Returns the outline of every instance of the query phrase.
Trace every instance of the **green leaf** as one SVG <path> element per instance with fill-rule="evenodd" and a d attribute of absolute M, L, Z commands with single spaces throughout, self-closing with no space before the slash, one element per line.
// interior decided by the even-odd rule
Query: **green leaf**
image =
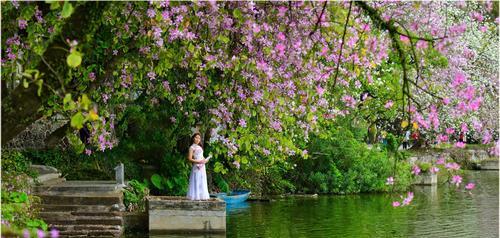
<path fill-rule="evenodd" d="M 162 176 L 159 176 L 161 175 L 154 173 L 151 177 L 151 181 L 155 187 L 161 190 L 165 189 L 164 188 L 162 181 Z"/>
<path fill-rule="evenodd" d="M 24 88 L 28 88 L 29 86 L 29 82 L 25 79 L 23 79 L 23 84 Z"/>
<path fill-rule="evenodd" d="M 195 49 L 194 45 L 190 43 L 188 47 L 188 51 L 192 53 L 193 53 Z"/>
<path fill-rule="evenodd" d="M 88 109 L 91 103 L 90 99 L 88 98 L 86 94 L 83 94 L 81 100 L 81 104 L 85 110 L 89 110 Z"/>
<path fill-rule="evenodd" d="M 67 63 L 69 66 L 74 68 L 79 66 L 81 64 L 82 58 L 80 53 L 76 51 L 74 51 L 69 55 L 68 55 L 67 59 Z"/>
<path fill-rule="evenodd" d="M 46 0 L 45 3 L 52 5 L 50 6 L 50 10 L 54 10 L 59 8 L 60 6 L 59 2 L 54 0 Z"/>
<path fill-rule="evenodd" d="M 63 109 L 66 110 L 74 110 L 76 108 L 76 104 L 75 103 L 72 99 L 71 94 L 66 94 L 64 99 L 63 100 Z"/>
<path fill-rule="evenodd" d="M 85 118 L 81 112 L 79 112 L 72 116 L 71 121 L 71 126 L 77 129 L 81 129 L 83 126 L 83 125 Z"/>
<path fill-rule="evenodd" d="M 72 5 L 71 3 L 66 1 L 64 4 L 61 14 L 61 17 L 64 18 L 68 18 L 72 14 L 74 10 Z"/>
<path fill-rule="evenodd" d="M 37 92 L 38 96 L 41 96 L 43 81 L 41 78 L 40 80 L 36 81 L 37 86 L 38 84 L 38 88 Z"/>
<path fill-rule="evenodd" d="M 242 16 L 242 14 L 240 10 L 239 9 L 235 9 L 233 12 L 233 16 L 238 19 L 240 19 Z"/>
<path fill-rule="evenodd" d="M 227 36 L 221 35 L 219 35 L 218 40 L 222 41 L 223 43 L 227 44 L 230 40 Z"/>

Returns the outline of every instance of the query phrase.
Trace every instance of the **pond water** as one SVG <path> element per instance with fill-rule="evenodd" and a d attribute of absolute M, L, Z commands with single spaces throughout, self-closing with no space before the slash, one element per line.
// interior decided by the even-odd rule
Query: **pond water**
<path fill-rule="evenodd" d="M 320 196 L 316 198 L 300 198 L 296 197 L 280 199 L 270 202 L 249 202 L 237 207 L 229 207 L 227 214 L 227 236 L 153 236 L 158 238 L 177 237 L 499 237 L 499 171 L 466 171 L 464 182 L 475 182 L 477 186 L 471 194 L 460 189 L 446 185 L 413 187 L 414 199 L 410 206 L 395 208 L 391 205 L 392 201 L 398 199 L 398 194 L 371 194 L 336 196 Z"/>

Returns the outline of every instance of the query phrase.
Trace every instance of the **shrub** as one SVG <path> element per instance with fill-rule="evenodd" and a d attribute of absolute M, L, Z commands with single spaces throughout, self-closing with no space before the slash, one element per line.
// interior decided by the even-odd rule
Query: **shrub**
<path fill-rule="evenodd" d="M 128 186 L 125 188 L 124 193 L 124 203 L 128 211 L 132 212 L 133 211 L 137 211 L 144 212 L 145 210 L 146 204 L 145 202 L 146 196 L 150 195 L 149 194 L 149 190 L 147 180 L 142 183 L 136 180 L 132 180 L 128 182 Z"/>

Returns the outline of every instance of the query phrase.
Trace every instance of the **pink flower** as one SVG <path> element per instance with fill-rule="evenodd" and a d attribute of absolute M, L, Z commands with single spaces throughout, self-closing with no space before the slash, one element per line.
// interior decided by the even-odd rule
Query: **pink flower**
<path fill-rule="evenodd" d="M 462 177 L 458 175 L 454 175 L 452 178 L 452 182 L 454 185 L 455 183 L 458 188 L 459 185 L 462 181 Z"/>
<path fill-rule="evenodd" d="M 414 197 L 414 196 L 413 192 L 408 192 L 408 196 L 403 200 L 402 204 L 403 206 L 408 205 L 410 204 Z"/>
<path fill-rule="evenodd" d="M 90 81 L 94 81 L 96 78 L 96 77 L 94 72 L 90 72 L 88 76 L 90 80 Z"/>
<path fill-rule="evenodd" d="M 451 170 L 458 170 L 460 169 L 460 165 L 456 164 L 458 163 L 453 162 L 451 163 L 447 163 L 445 166 L 446 169 Z"/>
<path fill-rule="evenodd" d="M 415 175 L 419 175 L 421 171 L 419 167 L 420 166 L 415 165 L 412 167 L 412 171 L 411 173 Z"/>
<path fill-rule="evenodd" d="M 285 52 L 284 52 L 286 47 L 285 46 L 284 44 L 280 43 L 278 43 L 275 48 L 276 52 L 277 50 L 280 56 L 283 56 Z"/>
<path fill-rule="evenodd" d="M 278 121 L 275 121 L 271 122 L 271 128 L 272 128 L 277 131 L 281 131 L 282 130 L 281 125 L 282 124 Z"/>
<path fill-rule="evenodd" d="M 457 142 L 455 145 L 455 147 L 460 148 L 465 148 L 465 146 L 466 144 L 462 142 Z"/>
<path fill-rule="evenodd" d="M 88 149 L 85 149 L 85 154 L 89 156 L 92 154 L 92 150 Z"/>
<path fill-rule="evenodd" d="M 18 25 L 20 29 L 26 29 L 27 25 L 27 21 L 23 19 L 19 19 L 21 20 L 18 20 Z"/>
<path fill-rule="evenodd" d="M 23 231 L 23 238 L 30 238 L 31 236 L 29 230 L 25 229 Z"/>
<path fill-rule="evenodd" d="M 449 104 L 451 100 L 448 98 L 443 98 L 442 102 L 443 102 L 444 105 L 448 105 Z"/>
<path fill-rule="evenodd" d="M 498 141 L 496 141 L 495 144 L 495 146 L 491 147 L 489 150 L 490 155 L 496 156 L 496 157 L 500 156 L 500 142 Z"/>
<path fill-rule="evenodd" d="M 486 32 L 488 29 L 488 27 L 486 26 L 483 26 L 479 27 L 479 30 L 482 32 Z"/>
<path fill-rule="evenodd" d="M 254 23 L 252 26 L 252 31 L 255 33 L 259 33 L 261 29 L 260 30 L 260 26 Z"/>
<path fill-rule="evenodd" d="M 401 35 L 400 36 L 400 40 L 404 43 L 409 43 L 410 41 L 410 40 L 407 36 Z"/>
<path fill-rule="evenodd" d="M 475 20 L 479 22 L 482 22 L 484 19 L 483 15 L 481 13 L 477 12 L 474 12 L 470 13 L 470 16 Z"/>
<path fill-rule="evenodd" d="M 395 200 L 392 204 L 393 207 L 399 207 L 400 206 L 400 202 L 396 201 Z"/>
<path fill-rule="evenodd" d="M 454 128 L 446 128 L 446 133 L 449 134 L 454 134 L 455 132 Z"/>
<path fill-rule="evenodd" d="M 421 49 L 426 49 L 428 47 L 428 43 L 426 41 L 420 40 L 416 43 L 416 48 Z"/>
<path fill-rule="evenodd" d="M 344 95 L 342 98 L 342 100 L 346 105 L 348 107 L 355 108 L 356 103 L 355 99 L 348 95 Z"/>
<path fill-rule="evenodd" d="M 316 91 L 320 97 L 321 96 L 324 94 L 325 89 L 320 86 L 318 86 L 316 87 Z"/>
<path fill-rule="evenodd" d="M 231 164 L 235 165 L 235 166 L 238 170 L 240 167 L 240 163 L 237 161 L 235 161 Z"/>
<path fill-rule="evenodd" d="M 438 172 L 439 170 L 439 168 L 433 166 L 432 168 L 431 166 L 430 172 L 434 174 Z"/>
<path fill-rule="evenodd" d="M 385 105 L 384 107 L 387 109 L 391 108 L 393 105 L 393 101 L 392 100 L 388 100 Z"/>
<path fill-rule="evenodd" d="M 284 16 L 288 9 L 287 7 L 281 6 L 279 7 L 278 8 L 278 12 L 277 16 L 282 17 Z"/>
<path fill-rule="evenodd" d="M 39 229 L 37 231 L 37 237 L 40 238 L 44 238 L 45 236 L 45 232 L 43 230 Z"/>
<path fill-rule="evenodd" d="M 392 176 L 387 178 L 386 185 L 393 185 L 394 183 L 394 179 Z"/>
<path fill-rule="evenodd" d="M 58 230 L 53 228 L 52 230 L 51 228 L 50 234 L 51 238 L 58 238 L 59 236 L 59 232 Z"/>
<path fill-rule="evenodd" d="M 243 127 L 247 127 L 245 126 L 247 125 L 245 120 L 244 119 L 240 119 L 239 122 L 239 126 Z"/>
<path fill-rule="evenodd" d="M 148 76 L 150 80 L 152 80 L 156 79 L 156 73 L 151 71 L 147 73 L 147 77 Z"/>
<path fill-rule="evenodd" d="M 282 41 L 285 41 L 286 39 L 286 37 L 283 32 L 279 32 L 277 35 L 277 38 Z"/>
<path fill-rule="evenodd" d="M 444 135 L 440 134 L 437 136 L 437 140 L 439 143 L 448 141 L 448 139 L 449 139 L 447 135 Z"/>
<path fill-rule="evenodd" d="M 147 16 L 150 18 L 154 18 L 156 16 L 156 12 L 155 10 L 150 8 L 150 9 L 147 10 Z"/>
<path fill-rule="evenodd" d="M 454 81 L 453 81 L 451 86 L 454 87 L 456 87 L 460 85 L 465 82 L 466 78 L 465 75 L 460 72 L 456 73 L 455 76 Z"/>
<path fill-rule="evenodd" d="M 445 159 L 442 157 L 440 157 L 436 162 L 436 164 L 440 165 L 441 164 L 445 164 Z"/>
<path fill-rule="evenodd" d="M 468 183 L 465 187 L 466 190 L 471 190 L 475 188 L 475 184 L 473 183 Z"/>
<path fill-rule="evenodd" d="M 492 136 L 489 130 L 486 130 L 483 135 L 482 142 L 483 144 L 487 144 L 491 142 Z"/>
<path fill-rule="evenodd" d="M 468 128 L 466 123 L 462 123 L 461 126 L 461 131 L 465 133 L 468 132 Z"/>

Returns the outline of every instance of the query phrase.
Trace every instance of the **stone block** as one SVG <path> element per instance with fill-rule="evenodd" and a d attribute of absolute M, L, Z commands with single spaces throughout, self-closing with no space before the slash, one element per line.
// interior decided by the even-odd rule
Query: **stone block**
<path fill-rule="evenodd" d="M 149 230 L 150 234 L 183 233 L 225 233 L 226 229 L 226 205 L 224 201 L 217 199 L 212 199 L 204 201 L 193 201 L 183 197 L 153 197 L 148 197 Z"/>
<path fill-rule="evenodd" d="M 414 184 L 417 185 L 436 185 L 437 183 L 437 174 L 429 173 L 423 173 L 416 177 Z"/>
<path fill-rule="evenodd" d="M 499 170 L 499 160 L 486 160 L 481 162 L 481 169 L 484 170 Z"/>

